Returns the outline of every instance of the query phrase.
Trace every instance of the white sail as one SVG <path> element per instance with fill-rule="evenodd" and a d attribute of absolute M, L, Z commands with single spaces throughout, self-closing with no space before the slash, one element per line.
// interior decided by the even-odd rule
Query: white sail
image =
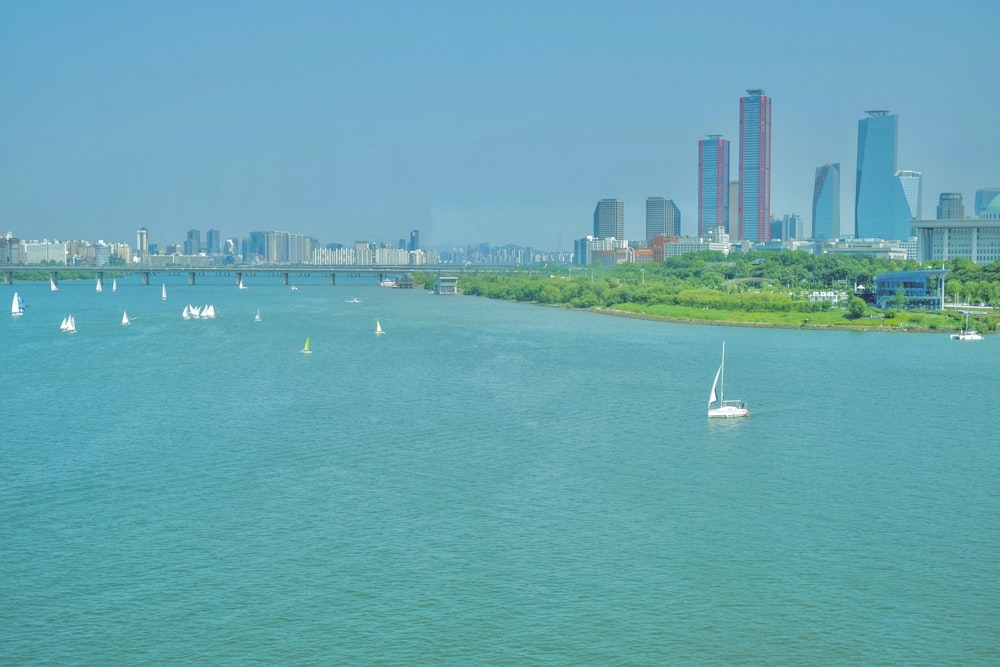
<path fill-rule="evenodd" d="M 717 418 L 748 417 L 749 412 L 744 402 L 737 400 L 725 400 L 724 391 L 725 343 L 722 345 L 722 359 L 713 382 L 708 404 L 708 418 Z"/>
<path fill-rule="evenodd" d="M 11 311 L 12 316 L 20 316 L 24 314 L 24 307 L 23 302 L 19 296 L 19 295 L 16 291 L 13 296 Z"/>
<path fill-rule="evenodd" d="M 102 280 L 101 278 L 97 278 L 96 285 L 96 291 L 99 293 L 103 292 Z"/>
<path fill-rule="evenodd" d="M 68 319 L 68 323 L 66 331 L 69 333 L 76 333 L 77 331 L 75 324 L 75 319 L 73 315 L 70 315 Z"/>
<path fill-rule="evenodd" d="M 190 310 L 190 306 L 186 305 L 183 310 L 182 313 L 182 317 L 186 320 L 191 318 Z"/>
<path fill-rule="evenodd" d="M 130 321 L 127 315 L 127 311 L 123 311 L 123 315 L 121 323 L 124 327 L 130 324 Z"/>
<path fill-rule="evenodd" d="M 161 300 L 166 300 L 167 296 L 167 292 L 166 289 L 165 284 L 162 285 L 161 296 Z"/>
<path fill-rule="evenodd" d="M 57 291 L 58 287 L 52 277 L 50 277 L 50 291 Z"/>
<path fill-rule="evenodd" d="M 376 322 L 376 327 L 375 334 L 377 335 L 381 335 L 385 333 L 383 330 L 379 321 Z"/>
<path fill-rule="evenodd" d="M 67 331 L 69 327 L 69 317 L 67 316 L 62 319 L 60 326 L 60 330 L 63 331 Z"/>
<path fill-rule="evenodd" d="M 260 310 L 258 307 L 254 320 L 256 322 L 261 322 L 262 320 L 260 312 Z"/>
<path fill-rule="evenodd" d="M 711 407 L 711 405 L 719 400 L 719 397 L 717 396 L 716 389 L 720 376 L 722 372 L 722 367 L 721 365 L 716 374 L 715 379 L 713 383 L 708 401 L 708 406 Z"/>
<path fill-rule="evenodd" d="M 118 291 L 117 290 L 117 284 L 116 279 L 113 279 L 112 290 L 114 292 Z"/>
<path fill-rule="evenodd" d="M 238 288 L 241 290 L 247 289 L 243 282 L 243 278 L 241 274 L 239 278 Z"/>

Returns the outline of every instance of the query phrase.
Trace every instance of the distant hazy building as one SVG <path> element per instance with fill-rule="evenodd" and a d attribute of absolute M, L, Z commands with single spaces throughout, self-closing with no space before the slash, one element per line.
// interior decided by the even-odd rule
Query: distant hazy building
<path fill-rule="evenodd" d="M 769 240 L 771 163 L 771 100 L 759 89 L 751 89 L 740 100 L 740 152 L 739 175 L 740 186 L 739 209 L 740 227 L 739 238 L 755 242 Z"/>
<path fill-rule="evenodd" d="M 855 212 L 855 237 L 860 238 L 873 238 L 894 240 L 907 239 L 911 233 L 910 222 L 914 216 L 897 169 L 898 116 L 884 110 L 866 111 L 869 117 L 859 120 L 858 131 Z M 912 176 L 908 182 L 912 185 Z"/>
<path fill-rule="evenodd" d="M 964 205 L 961 193 L 941 193 L 938 202 L 936 220 L 960 220 L 965 218 L 965 214 Z"/>
<path fill-rule="evenodd" d="M 739 209 L 738 205 L 739 197 L 739 180 L 730 180 L 728 187 L 728 201 L 731 205 L 728 206 L 728 210 L 726 226 L 726 233 L 730 239 L 737 239 L 739 231 Z"/>
<path fill-rule="evenodd" d="M 902 188 L 907 205 L 908 212 L 911 220 L 922 218 L 922 173 L 908 170 L 900 170 L 896 174 Z"/>
<path fill-rule="evenodd" d="M 206 244 L 205 249 L 206 253 L 212 255 L 221 253 L 222 249 L 221 234 L 219 230 L 215 229 L 209 229 L 206 234 Z"/>
<path fill-rule="evenodd" d="M 656 236 L 679 236 L 681 227 L 681 214 L 675 203 L 670 199 L 662 197 L 648 197 L 646 201 L 646 239 L 650 240 Z"/>
<path fill-rule="evenodd" d="M 1000 187 L 977 189 L 975 199 L 975 215 L 978 216 L 994 202 L 1000 202 Z"/>
<path fill-rule="evenodd" d="M 839 238 L 841 233 L 840 222 L 840 163 L 828 163 L 816 169 L 812 206 L 812 239 L 823 240 Z"/>
<path fill-rule="evenodd" d="M 624 239 L 624 201 L 619 199 L 601 199 L 595 208 L 594 215 L 594 236 L 601 239 L 606 238 Z"/>
<path fill-rule="evenodd" d="M 201 251 L 201 235 L 199 230 L 191 229 L 187 233 L 183 248 L 183 253 L 186 255 L 198 255 Z"/>
<path fill-rule="evenodd" d="M 698 237 L 704 237 L 707 229 L 726 224 L 730 204 L 729 195 L 729 162 L 730 146 L 728 140 L 723 139 L 721 135 L 708 135 L 708 139 L 699 140 L 699 190 Z"/>
<path fill-rule="evenodd" d="M 148 229 L 144 227 L 137 230 L 136 235 L 136 254 L 140 257 L 144 257 L 149 254 Z"/>
<path fill-rule="evenodd" d="M 412 230 L 409 236 L 409 240 L 406 249 L 410 251 L 420 250 L 419 230 Z"/>

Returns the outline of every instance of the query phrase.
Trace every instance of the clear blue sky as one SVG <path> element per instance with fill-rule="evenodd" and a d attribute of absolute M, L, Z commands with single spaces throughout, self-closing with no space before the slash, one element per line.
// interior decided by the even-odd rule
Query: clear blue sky
<path fill-rule="evenodd" d="M 739 98 L 747 88 L 763 88 L 773 100 L 772 214 L 799 213 L 809 222 L 815 168 L 828 161 L 842 164 L 842 225 L 853 230 L 857 122 L 867 109 L 888 109 L 900 114 L 899 167 L 924 172 L 924 217 L 932 217 L 940 191 L 960 191 L 971 211 L 975 189 L 1000 184 L 996 26 L 1000 24 L 1000 3 L 988 0 L 942 4 L 921 1 L 759 2 L 415 2 L 43 2 L 0 3 L 0 228 L 23 238 L 76 238 L 134 242 L 137 227 L 148 226 L 152 243 L 180 242 L 188 229 L 219 229 L 224 237 L 242 237 L 256 229 L 277 229 L 317 236 L 323 243 L 400 239 L 416 227 L 425 246 L 487 242 L 563 250 L 592 230 L 592 210 L 600 197 L 624 199 L 627 237 L 643 238 L 646 196 L 671 196 L 682 210 L 684 233 L 694 232 L 697 220 L 697 139 L 720 132 L 733 142 L 733 179 L 738 165 Z"/>

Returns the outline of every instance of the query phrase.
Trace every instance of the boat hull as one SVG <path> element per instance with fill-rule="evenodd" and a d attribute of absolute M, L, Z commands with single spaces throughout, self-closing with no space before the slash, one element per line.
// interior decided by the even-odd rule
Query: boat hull
<path fill-rule="evenodd" d="M 724 405 L 724 406 L 708 409 L 708 418 L 733 418 L 748 417 L 749 413 L 748 409 L 734 405 Z"/>

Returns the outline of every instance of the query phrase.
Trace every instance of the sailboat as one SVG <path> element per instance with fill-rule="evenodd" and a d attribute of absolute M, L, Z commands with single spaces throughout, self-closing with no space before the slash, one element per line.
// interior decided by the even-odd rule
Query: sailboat
<path fill-rule="evenodd" d="M 167 293 L 166 289 L 165 284 L 162 284 L 161 296 L 161 300 L 166 300 L 167 298 Z"/>
<path fill-rule="evenodd" d="M 103 292 L 102 278 L 97 278 L 96 283 L 96 291 L 99 293 Z"/>
<path fill-rule="evenodd" d="M 380 322 L 378 320 L 376 323 L 375 335 L 382 335 L 385 333 L 381 326 Z"/>
<path fill-rule="evenodd" d="M 112 292 L 116 292 L 117 290 L 117 283 L 116 279 L 113 279 L 112 290 Z"/>
<path fill-rule="evenodd" d="M 77 330 L 75 326 L 75 318 L 72 314 L 68 316 L 67 326 L 65 330 L 68 333 L 77 333 Z"/>
<path fill-rule="evenodd" d="M 121 323 L 123 326 L 127 326 L 131 323 L 130 320 L 127 315 L 127 311 L 123 311 L 123 315 Z"/>
<path fill-rule="evenodd" d="M 191 310 L 189 305 L 186 305 L 183 310 L 182 313 L 182 318 L 186 320 L 191 319 Z"/>
<path fill-rule="evenodd" d="M 16 291 L 13 296 L 11 311 L 12 316 L 16 317 L 20 316 L 24 314 L 25 307 L 23 301 Z"/>
<path fill-rule="evenodd" d="M 238 289 L 243 290 L 247 289 L 243 282 L 243 278 L 240 274 L 238 285 Z"/>
<path fill-rule="evenodd" d="M 708 418 L 748 417 L 749 412 L 744 401 L 724 399 L 724 375 L 725 353 L 725 345 L 723 341 L 722 352 L 722 361 L 714 379 L 708 402 Z"/>
<path fill-rule="evenodd" d="M 50 291 L 58 291 L 58 287 L 55 282 L 54 278 L 50 277 Z"/>
<path fill-rule="evenodd" d="M 310 339 L 311 338 L 307 337 L 304 347 L 300 352 L 304 354 L 311 354 L 310 343 Z"/>
<path fill-rule="evenodd" d="M 254 319 L 255 322 L 261 322 L 262 320 L 260 312 L 260 309 L 258 308 L 255 316 Z"/>
<path fill-rule="evenodd" d="M 67 316 L 62 319 L 60 326 L 60 330 L 66 332 L 69 328 L 69 316 Z"/>
<path fill-rule="evenodd" d="M 983 340 L 983 336 L 979 332 L 974 329 L 969 329 L 969 312 L 965 310 L 965 324 L 963 328 L 959 333 L 951 334 L 950 338 L 953 340 Z"/>

